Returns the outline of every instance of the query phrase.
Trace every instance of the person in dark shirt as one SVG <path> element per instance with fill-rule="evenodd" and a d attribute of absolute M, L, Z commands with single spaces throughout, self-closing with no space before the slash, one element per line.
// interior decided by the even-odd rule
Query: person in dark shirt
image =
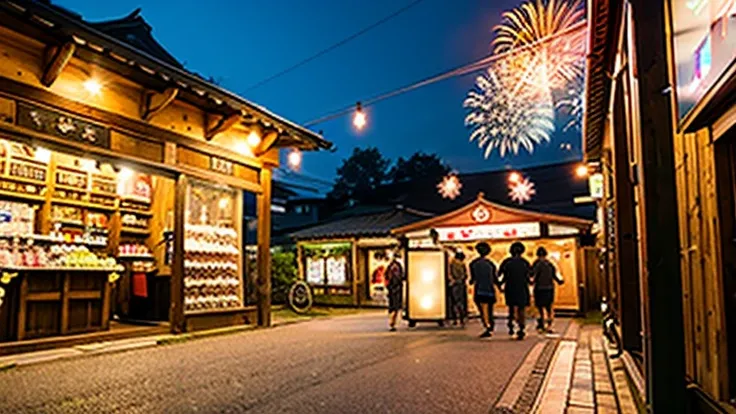
<path fill-rule="evenodd" d="M 529 306 L 530 298 L 529 292 L 530 276 L 530 265 L 528 261 L 521 256 L 525 250 L 524 244 L 515 241 L 510 248 L 510 252 L 511 256 L 503 261 L 500 267 L 499 273 L 501 277 L 500 285 L 503 287 L 506 303 L 509 309 L 508 326 L 510 335 L 514 335 L 514 320 L 518 326 L 517 339 L 522 340 L 525 336 L 525 308 Z"/>
<path fill-rule="evenodd" d="M 389 308 L 389 328 L 391 332 L 396 331 L 396 324 L 399 312 L 401 311 L 403 303 L 403 284 L 405 277 L 403 267 L 398 260 L 399 251 L 394 252 L 392 261 L 388 266 L 384 274 L 385 281 L 388 290 Z"/>
<path fill-rule="evenodd" d="M 491 253 L 491 248 L 489 244 L 485 242 L 477 243 L 475 248 L 480 257 L 473 260 L 470 264 L 470 284 L 474 286 L 474 300 L 479 310 L 484 328 L 484 332 L 479 337 L 486 338 L 491 336 L 495 325 L 493 314 L 493 306 L 496 302 L 495 289 L 494 285 L 497 285 L 497 281 L 496 266 L 486 257 Z"/>
<path fill-rule="evenodd" d="M 451 313 L 453 320 L 453 324 L 456 325 L 459 318 L 461 326 L 465 326 L 467 314 L 466 306 L 467 300 L 467 282 L 468 276 L 465 261 L 465 256 L 463 252 L 459 250 L 455 254 L 454 258 L 451 262 L 449 268 L 449 283 L 450 293 Z"/>
<path fill-rule="evenodd" d="M 534 301 L 539 313 L 539 318 L 537 322 L 537 330 L 551 332 L 552 318 L 552 305 L 554 300 L 555 290 L 555 283 L 562 285 L 565 282 L 557 275 L 557 270 L 552 262 L 547 259 L 547 250 L 543 247 L 539 247 L 536 252 L 537 258 L 532 267 L 532 281 L 534 288 Z M 547 325 L 545 328 L 545 309 L 547 316 Z"/>

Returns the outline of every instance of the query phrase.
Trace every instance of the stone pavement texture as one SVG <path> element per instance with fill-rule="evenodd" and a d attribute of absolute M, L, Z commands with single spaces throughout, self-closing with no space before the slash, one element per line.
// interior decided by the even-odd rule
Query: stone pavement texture
<path fill-rule="evenodd" d="M 501 333 L 488 340 L 478 340 L 479 324 L 474 320 L 467 329 L 440 329 L 431 324 L 410 331 L 403 327 L 396 333 L 387 333 L 385 315 L 362 315 L 299 323 L 268 330 L 259 330 L 128 351 L 26 366 L 0 373 L 0 413 L 108 413 L 215 413 L 238 412 L 261 413 L 388 413 L 411 412 L 444 413 L 487 413 L 499 397 L 516 370 L 533 348 L 550 340 L 533 334 L 520 343 Z"/>
<path fill-rule="evenodd" d="M 573 322 L 558 347 L 542 391 L 538 396 L 533 412 L 548 414 L 566 413 L 575 414 L 611 414 L 618 413 L 633 414 L 638 412 L 625 377 L 620 359 L 609 359 L 612 352 L 607 348 L 600 325 L 587 325 L 579 326 L 577 322 Z"/>

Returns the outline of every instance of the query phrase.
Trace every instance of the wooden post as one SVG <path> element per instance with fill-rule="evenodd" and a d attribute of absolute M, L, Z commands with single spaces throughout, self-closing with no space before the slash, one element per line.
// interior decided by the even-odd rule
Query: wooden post
<path fill-rule="evenodd" d="M 262 193 L 257 196 L 258 230 L 258 325 L 267 327 L 271 325 L 271 265 L 270 244 L 271 222 L 271 171 L 267 168 L 260 169 L 260 182 L 262 189 Z"/>
<path fill-rule="evenodd" d="M 633 134 L 641 156 L 637 167 L 641 174 L 641 227 L 643 231 L 643 286 L 648 296 L 641 300 L 645 307 L 645 341 L 647 361 L 649 411 L 668 413 L 682 412 L 686 407 L 682 290 L 680 273 L 679 238 L 674 156 L 672 84 L 668 71 L 668 14 L 665 3 L 648 0 L 631 0 L 634 41 L 635 47 L 632 63 L 638 83 L 638 95 L 636 91 L 636 84 L 632 85 L 632 110 L 639 113 L 639 125 L 635 125 Z"/>
<path fill-rule="evenodd" d="M 351 268 L 352 284 L 353 306 L 360 306 L 359 292 L 358 288 L 359 284 L 358 258 L 357 239 L 351 239 L 351 262 L 350 264 Z"/>
<path fill-rule="evenodd" d="M 172 333 L 179 333 L 185 331 L 184 306 L 184 250 L 185 228 L 186 197 L 188 185 L 188 177 L 183 174 L 178 177 L 175 190 L 174 219 L 174 249 L 171 267 L 172 271 L 170 286 L 171 304 L 169 317 Z"/>
<path fill-rule="evenodd" d="M 614 211 L 616 227 L 615 234 L 615 251 L 617 255 L 614 266 L 617 297 L 616 304 L 620 316 L 623 345 L 626 350 L 642 351 L 643 346 L 641 332 L 641 293 L 639 289 L 639 264 L 637 248 L 637 234 L 635 216 L 634 186 L 631 179 L 630 163 L 631 155 L 629 144 L 631 136 L 631 119 L 627 118 L 625 101 L 629 91 L 626 76 L 620 76 L 616 81 L 614 96 L 612 153 L 614 172 L 614 186 L 615 202 Z"/>
<path fill-rule="evenodd" d="M 64 272 L 62 278 L 61 310 L 60 325 L 60 333 L 65 335 L 68 331 L 69 325 L 69 310 L 70 306 L 69 297 L 71 281 L 71 272 Z M 107 309 L 102 308 L 103 314 Z M 87 320 L 89 321 L 89 317 Z"/>

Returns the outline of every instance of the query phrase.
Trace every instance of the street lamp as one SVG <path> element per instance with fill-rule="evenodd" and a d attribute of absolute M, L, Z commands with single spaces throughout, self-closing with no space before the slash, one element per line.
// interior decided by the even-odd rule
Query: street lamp
<path fill-rule="evenodd" d="M 588 176 L 589 172 L 587 165 L 583 164 L 580 164 L 576 169 L 576 175 L 581 178 L 584 178 Z"/>
<path fill-rule="evenodd" d="M 300 151 L 296 149 L 294 149 L 289 153 L 288 158 L 288 163 L 292 169 L 297 169 L 300 167 L 302 160 L 302 155 Z"/>
<path fill-rule="evenodd" d="M 363 129 L 367 123 L 367 118 L 365 113 L 363 112 L 362 107 L 359 101 L 356 105 L 356 109 L 353 118 L 353 125 L 359 130 Z"/>
<path fill-rule="evenodd" d="M 508 181 L 513 184 L 518 183 L 521 179 L 521 175 L 517 172 L 514 171 L 509 174 Z"/>

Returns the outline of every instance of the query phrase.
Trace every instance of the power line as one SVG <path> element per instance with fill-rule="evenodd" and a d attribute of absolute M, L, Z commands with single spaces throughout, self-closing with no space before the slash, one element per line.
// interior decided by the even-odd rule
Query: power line
<path fill-rule="evenodd" d="M 478 60 L 462 65 L 429 77 L 408 85 L 383 93 L 362 101 L 360 101 L 363 108 L 374 104 L 380 101 L 394 97 L 414 90 L 449 78 L 469 74 L 486 68 L 491 63 L 497 60 L 511 56 L 548 42 L 556 38 L 579 30 L 585 26 L 586 21 L 584 20 L 559 32 L 540 39 L 536 41 L 522 46 L 516 47 L 506 52 L 487 56 Z M 352 113 L 355 109 L 355 105 L 351 105 L 339 110 L 308 122 L 302 124 L 303 126 L 308 127 Z"/>
<path fill-rule="evenodd" d="M 247 88 L 244 92 L 249 92 L 306 64 L 340 47 L 379 26 L 398 16 L 406 11 L 422 2 L 424 0 L 416 0 L 411 3 L 401 8 L 366 27 L 311 56 L 304 59 L 288 67 L 277 73 L 266 78 Z"/>

